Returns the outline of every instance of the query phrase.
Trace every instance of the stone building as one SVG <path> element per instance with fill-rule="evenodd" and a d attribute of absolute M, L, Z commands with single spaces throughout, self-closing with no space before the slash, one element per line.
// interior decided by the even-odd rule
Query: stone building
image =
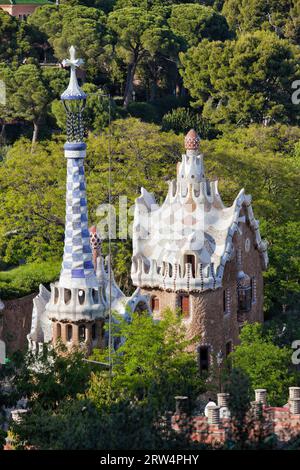
<path fill-rule="evenodd" d="M 80 344 L 86 348 L 89 354 L 94 347 L 102 347 L 105 341 L 104 332 L 104 325 L 110 310 L 125 316 L 136 310 L 150 310 L 147 297 L 140 294 L 139 289 L 129 298 L 124 295 L 115 282 L 109 260 L 104 263 L 100 248 L 100 241 L 95 228 L 88 230 L 88 217 L 84 163 L 86 152 L 86 145 L 83 141 L 84 132 L 82 118 L 82 114 L 87 96 L 78 85 L 76 70 L 82 63 L 81 59 L 75 59 L 75 50 L 73 45 L 70 49 L 71 58 L 62 64 L 71 68 L 71 74 L 69 86 L 61 96 L 67 115 L 67 142 L 64 147 L 67 164 L 66 201 L 66 218 L 64 252 L 61 272 L 58 282 L 51 286 L 51 293 L 41 285 L 39 294 L 33 301 L 34 305 L 31 330 L 28 339 L 30 349 L 39 350 L 44 343 L 55 343 L 59 339 L 69 348 Z"/>
<path fill-rule="evenodd" d="M 159 318 L 165 308 L 180 309 L 187 329 L 187 334 L 190 339 L 196 338 L 195 345 L 199 354 L 199 365 L 203 370 L 208 369 L 212 359 L 216 354 L 227 355 L 238 342 L 240 329 L 244 322 L 263 322 L 263 281 L 262 272 L 268 265 L 267 246 L 261 239 L 258 221 L 254 218 L 250 195 L 246 195 L 242 188 L 231 207 L 224 207 L 218 191 L 218 181 L 210 181 L 205 177 L 203 156 L 199 150 L 199 137 L 192 129 L 185 138 L 186 151 L 177 167 L 177 179 L 169 183 L 169 192 L 164 202 L 160 207 L 156 202 L 154 196 L 142 188 L 141 195 L 136 201 L 133 229 L 133 251 L 131 275 L 134 285 L 141 288 L 143 293 L 151 296 L 151 304 L 155 318 Z"/>
<path fill-rule="evenodd" d="M 44 5 L 51 4 L 55 4 L 55 2 L 46 0 L 0 0 L 0 8 L 8 13 L 12 16 L 16 17 L 22 20 L 26 19 L 29 15 L 33 13 L 37 7 Z"/>

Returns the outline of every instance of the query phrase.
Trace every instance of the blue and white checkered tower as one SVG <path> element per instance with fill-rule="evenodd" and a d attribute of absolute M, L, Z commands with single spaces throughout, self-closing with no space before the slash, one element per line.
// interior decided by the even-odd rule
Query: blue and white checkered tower
<path fill-rule="evenodd" d="M 66 211 L 65 241 L 62 267 L 59 282 L 51 287 L 51 300 L 47 306 L 48 316 L 53 322 L 82 322 L 87 320 L 91 322 L 104 317 L 105 305 L 101 288 L 97 279 L 93 263 L 88 224 L 88 215 L 84 166 L 84 159 L 86 155 L 86 145 L 83 141 L 84 137 L 84 130 L 82 116 L 87 96 L 79 87 L 76 75 L 76 68 L 83 64 L 83 60 L 75 58 L 75 49 L 72 45 L 70 49 L 70 59 L 64 60 L 63 65 L 71 68 L 70 82 L 68 88 L 61 96 L 67 115 L 67 142 L 64 147 L 67 164 Z M 72 343 L 73 334 L 69 333 L 61 334 L 53 331 L 54 340 L 59 336 Z M 57 331 L 61 332 L 61 323 Z M 91 333 L 87 325 L 87 332 Z"/>

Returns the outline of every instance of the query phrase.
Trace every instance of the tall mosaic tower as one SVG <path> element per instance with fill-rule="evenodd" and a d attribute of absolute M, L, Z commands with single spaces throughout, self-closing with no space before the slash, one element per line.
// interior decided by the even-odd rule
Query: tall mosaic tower
<path fill-rule="evenodd" d="M 105 310 L 105 303 L 95 272 L 90 241 L 90 235 L 88 227 L 88 215 L 84 166 L 84 159 L 86 155 L 86 145 L 83 141 L 84 137 L 84 129 L 82 115 L 85 105 L 87 96 L 79 86 L 76 75 L 76 68 L 82 65 L 83 61 L 75 57 L 75 49 L 72 45 L 70 49 L 70 59 L 64 60 L 63 65 L 70 67 L 71 71 L 69 86 L 61 96 L 67 114 L 67 141 L 64 147 L 67 166 L 66 203 L 66 214 L 65 237 L 63 261 L 59 281 L 51 286 L 51 298 L 46 308 L 49 318 L 52 322 L 52 338 L 55 343 L 59 338 L 69 347 L 80 344 L 85 344 L 88 350 L 101 345 Z"/>

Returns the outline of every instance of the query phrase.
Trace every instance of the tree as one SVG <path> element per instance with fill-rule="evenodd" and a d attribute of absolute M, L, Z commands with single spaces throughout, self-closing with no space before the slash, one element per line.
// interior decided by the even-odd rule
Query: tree
<path fill-rule="evenodd" d="M 291 221 L 283 225 L 270 227 L 268 231 L 268 238 L 270 250 L 270 268 L 266 273 L 265 277 L 268 283 L 268 295 L 267 300 L 272 306 L 271 312 L 275 315 L 275 312 L 285 313 L 287 311 L 298 311 L 300 296 L 299 271 L 300 267 L 300 259 L 299 255 L 300 251 L 299 241 L 300 225 L 297 221 Z"/>
<path fill-rule="evenodd" d="M 152 317 L 143 313 L 133 316 L 131 323 L 121 321 L 116 324 L 115 336 L 122 336 L 126 341 L 118 350 L 113 352 L 113 376 L 111 382 L 107 374 L 99 365 L 91 366 L 92 370 L 82 361 L 82 355 L 76 350 L 66 356 L 60 356 L 56 350 L 37 356 L 29 355 L 14 382 L 18 391 L 30 398 L 30 412 L 24 416 L 20 423 L 14 423 L 10 431 L 14 434 L 14 444 L 17 449 L 30 445 L 38 449 L 150 449 L 192 449 L 193 445 L 189 439 L 189 434 L 177 433 L 171 429 L 170 414 L 174 407 L 174 395 L 187 394 L 192 400 L 203 388 L 203 384 L 197 373 L 195 354 L 186 352 L 186 343 L 180 317 L 170 311 L 166 311 L 162 321 L 154 322 Z M 94 351 L 91 358 L 107 362 L 107 351 Z"/>
<path fill-rule="evenodd" d="M 185 352 L 188 344 L 185 338 L 185 332 L 182 322 L 182 318 L 169 310 L 166 309 L 160 322 L 154 322 L 152 316 L 145 314 L 133 314 L 130 324 L 120 320 L 115 329 L 114 337 L 122 339 L 122 345 L 112 354 L 113 372 L 111 391 L 114 396 L 144 403 L 150 405 L 153 412 L 161 412 L 172 409 L 174 405 L 174 395 L 187 395 L 192 401 L 204 389 L 202 381 L 198 374 L 195 353 Z M 101 407 L 105 396 L 103 392 L 103 375 L 94 374 L 92 378 L 90 390 L 87 395 L 97 406 Z M 107 351 L 94 351 L 91 358 L 107 362 Z"/>
<path fill-rule="evenodd" d="M 33 129 L 32 144 L 34 145 L 37 141 L 39 132 L 43 117 L 45 116 L 47 106 L 50 99 L 50 92 L 41 70 L 36 64 L 27 64 L 19 67 L 14 74 L 15 90 L 11 100 L 16 116 L 32 123 L 33 125 Z"/>
<path fill-rule="evenodd" d="M 292 104 L 290 87 L 298 71 L 298 50 L 285 40 L 279 39 L 274 33 L 262 31 L 241 35 L 236 41 L 214 42 L 204 40 L 196 47 L 192 48 L 180 56 L 183 66 L 181 71 L 185 86 L 191 94 L 195 101 L 194 105 L 203 107 L 203 115 L 217 123 L 233 123 L 237 125 L 246 125 L 252 122 L 261 123 L 265 125 L 276 122 L 297 122 L 298 106 Z"/>
<path fill-rule="evenodd" d="M 107 41 L 106 18 L 102 10 L 95 8 L 79 5 L 71 6 L 68 1 L 67 5 L 62 5 L 58 8 L 54 5 L 47 5 L 38 9 L 30 16 L 29 21 L 30 25 L 45 34 L 50 46 L 52 47 L 55 57 L 60 61 L 69 56 L 69 49 L 72 44 L 77 48 L 77 56 L 82 57 L 85 61 L 85 67 L 89 80 L 93 80 L 97 79 L 99 71 L 102 66 L 102 55 L 104 51 L 104 47 Z"/>
<path fill-rule="evenodd" d="M 117 113 L 115 104 L 113 100 L 109 100 L 108 94 L 103 90 L 99 89 L 95 84 L 85 83 L 82 87 L 83 91 L 88 94 L 86 105 L 84 112 L 84 122 L 87 129 L 92 132 L 99 133 L 105 129 L 109 124 L 109 118 L 114 119 Z M 64 132 L 66 128 L 66 114 L 62 102 L 59 100 L 54 100 L 51 105 L 51 109 L 58 125 Z"/>
<path fill-rule="evenodd" d="M 166 13 L 164 9 L 160 8 L 149 11 L 136 7 L 126 7 L 121 9 L 116 10 L 109 14 L 108 21 L 108 25 L 115 34 L 115 50 L 117 55 L 124 60 L 127 66 L 127 77 L 124 96 L 124 107 L 127 107 L 132 98 L 133 82 L 137 66 L 143 58 L 148 57 L 153 58 L 157 53 L 166 54 L 176 47 L 176 39 L 169 30 L 166 23 Z"/>
<path fill-rule="evenodd" d="M 55 410 L 62 403 L 66 400 L 75 399 L 78 393 L 83 393 L 88 388 L 90 368 L 88 364 L 83 361 L 84 353 L 78 349 L 68 353 L 66 349 L 63 345 L 58 345 L 56 348 L 48 349 L 46 344 L 43 352 L 37 355 L 32 352 L 28 352 L 25 357 L 21 368 L 17 370 L 13 385 L 20 397 L 27 396 L 29 407 L 37 405 L 41 408 Z"/>
<path fill-rule="evenodd" d="M 0 35 L 1 39 L 0 50 L 0 62 L 10 63 L 14 62 L 18 63 L 22 61 L 24 57 L 30 50 L 30 44 L 29 39 L 27 34 L 28 32 L 26 26 L 21 24 L 17 19 L 0 9 Z"/>
<path fill-rule="evenodd" d="M 213 137 L 217 133 L 206 119 L 202 118 L 201 114 L 194 111 L 194 110 L 187 108 L 177 108 L 168 113 L 163 116 L 162 123 L 162 128 L 164 131 L 173 130 L 177 134 L 181 133 L 185 134 L 191 129 L 195 129 L 198 134 L 204 139 Z"/>
<path fill-rule="evenodd" d="M 174 33 L 182 39 L 184 51 L 191 46 L 196 46 L 205 38 L 212 40 L 224 40 L 229 38 L 229 29 L 225 18 L 220 14 L 216 12 L 213 8 L 198 4 L 189 3 L 185 4 L 173 5 L 170 18 L 169 23 Z"/>
<path fill-rule="evenodd" d="M 5 102 L 2 104 L 0 100 L 0 113 L 1 131 L 0 140 L 2 144 L 5 144 L 6 139 L 5 138 L 5 131 L 8 124 L 12 123 L 15 117 L 15 113 L 14 108 L 12 102 L 12 97 L 14 92 L 14 88 L 13 73 L 10 67 L 6 66 L 3 62 L 0 65 L 0 76 L 3 83 L 4 90 L 5 96 Z"/>
<path fill-rule="evenodd" d="M 30 141 L 21 139 L 10 149 L 1 167 L 0 176 L 0 191 L 1 195 L 0 216 L 2 222 L 0 227 L 1 255 L 5 260 L 13 264 L 18 264 L 21 259 L 33 260 L 60 256 L 63 248 L 65 199 L 65 163 L 62 153 L 62 140 L 37 144 L 32 154 Z"/>
<path fill-rule="evenodd" d="M 245 0 L 225 0 L 223 5 L 222 14 L 226 17 L 228 22 L 231 27 L 240 32 L 269 28 L 277 31 L 280 35 L 280 27 L 288 17 L 290 8 L 294 2 L 290 0 L 270 0 L 266 1 L 262 0 L 251 0 L 246 2 Z"/>
<path fill-rule="evenodd" d="M 248 324 L 244 326 L 239 337 L 241 342 L 230 356 L 234 368 L 240 369 L 247 374 L 250 380 L 252 390 L 260 388 L 267 389 L 269 403 L 274 406 L 283 406 L 286 402 L 288 395 L 288 386 L 297 386 L 300 378 L 299 374 L 292 365 L 291 358 L 293 350 L 287 347 L 280 348 L 273 343 L 271 337 L 267 335 L 263 336 L 263 328 L 261 324 Z"/>

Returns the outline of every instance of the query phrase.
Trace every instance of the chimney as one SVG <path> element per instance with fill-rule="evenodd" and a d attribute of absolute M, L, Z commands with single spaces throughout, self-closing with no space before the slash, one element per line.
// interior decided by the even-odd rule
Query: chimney
<path fill-rule="evenodd" d="M 291 399 L 290 397 L 289 402 L 290 413 L 293 415 L 300 415 L 300 398 L 295 398 Z"/>
<path fill-rule="evenodd" d="M 189 410 L 189 400 L 187 396 L 175 396 L 176 408 L 176 413 L 177 415 L 188 414 Z"/>
<path fill-rule="evenodd" d="M 289 387 L 289 397 L 290 401 L 291 399 L 295 399 L 300 398 L 300 387 Z"/>
<path fill-rule="evenodd" d="M 263 403 L 260 401 L 253 401 L 255 402 L 251 402 L 251 409 L 253 416 L 254 419 L 257 420 L 261 419 L 262 417 L 262 409 Z"/>
<path fill-rule="evenodd" d="M 262 403 L 262 405 L 266 406 L 267 404 L 267 390 L 265 389 L 256 389 L 255 392 L 255 402 Z"/>
<path fill-rule="evenodd" d="M 208 424 L 213 425 L 219 425 L 220 423 L 220 408 L 221 407 L 212 405 L 207 407 L 208 413 Z"/>
<path fill-rule="evenodd" d="M 230 394 L 228 393 L 219 393 L 217 394 L 217 398 L 218 406 L 220 407 L 224 407 L 229 408 L 229 402 Z"/>

